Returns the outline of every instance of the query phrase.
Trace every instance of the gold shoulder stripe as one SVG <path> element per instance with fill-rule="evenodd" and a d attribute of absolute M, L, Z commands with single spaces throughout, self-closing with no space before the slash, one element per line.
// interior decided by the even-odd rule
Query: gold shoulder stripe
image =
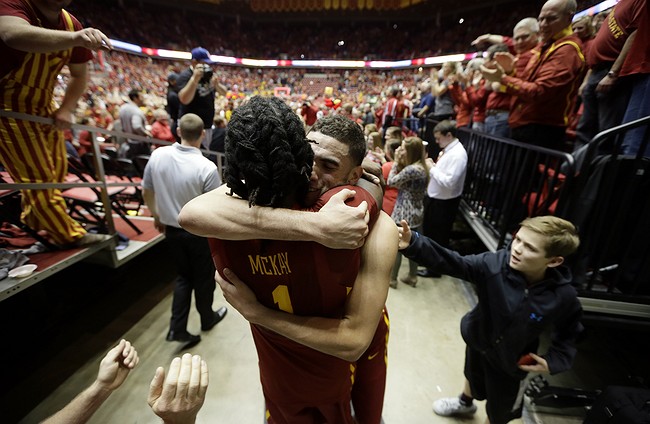
<path fill-rule="evenodd" d="M 62 11 L 67 28 L 67 30 L 72 32 L 75 31 L 74 27 L 74 23 L 71 16 L 66 10 L 62 9 Z"/>

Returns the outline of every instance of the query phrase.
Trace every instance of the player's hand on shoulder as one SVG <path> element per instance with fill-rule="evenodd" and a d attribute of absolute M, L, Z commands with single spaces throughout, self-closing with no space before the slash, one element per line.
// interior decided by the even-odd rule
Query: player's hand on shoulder
<path fill-rule="evenodd" d="M 345 204 L 345 200 L 354 196 L 356 192 L 348 189 L 344 189 L 332 196 L 328 202 L 322 207 L 318 213 L 318 221 L 320 228 L 319 235 L 317 241 L 329 248 L 342 249 L 354 249 L 362 246 L 369 231 L 368 228 L 369 214 L 367 202 L 363 201 L 356 207 L 349 206 Z"/>

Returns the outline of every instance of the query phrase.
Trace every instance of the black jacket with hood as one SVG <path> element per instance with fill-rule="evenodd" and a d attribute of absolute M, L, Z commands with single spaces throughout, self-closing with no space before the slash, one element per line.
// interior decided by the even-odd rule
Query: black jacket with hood
<path fill-rule="evenodd" d="M 413 231 L 410 245 L 400 253 L 430 269 L 465 280 L 475 285 L 479 301 L 475 307 L 461 319 L 461 334 L 468 346 L 482 353 L 491 364 L 516 377 L 523 378 L 527 374 L 518 368 L 517 362 L 522 355 L 537 351 L 540 335 L 547 327 L 554 327 L 548 352 L 542 355 L 547 362 L 551 375 L 570 369 L 576 353 L 574 341 L 583 328 L 580 322 L 582 311 L 576 291 L 571 284 L 572 277 L 569 269 L 563 265 L 548 269 L 544 280 L 529 287 L 523 275 L 509 266 L 510 249 L 464 256 L 442 247 L 428 238 Z"/>

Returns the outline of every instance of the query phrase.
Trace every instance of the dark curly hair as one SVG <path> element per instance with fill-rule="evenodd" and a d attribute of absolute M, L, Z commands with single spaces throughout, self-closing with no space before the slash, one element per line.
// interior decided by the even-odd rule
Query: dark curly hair
<path fill-rule="evenodd" d="M 366 143 L 363 131 L 358 124 L 345 116 L 337 115 L 328 115 L 318 120 L 311 129 L 311 132 L 319 132 L 327 136 L 331 137 L 348 146 L 349 152 L 353 162 L 356 166 L 360 166 L 366 154 Z"/>
<path fill-rule="evenodd" d="M 295 112 L 280 99 L 255 96 L 234 111 L 227 127 L 225 138 L 225 153 L 227 165 L 224 174 L 225 181 L 231 192 L 249 201 L 249 205 L 274 206 L 290 207 L 290 202 L 302 200 L 307 191 L 313 164 L 313 151 L 306 137 L 302 122 Z"/>

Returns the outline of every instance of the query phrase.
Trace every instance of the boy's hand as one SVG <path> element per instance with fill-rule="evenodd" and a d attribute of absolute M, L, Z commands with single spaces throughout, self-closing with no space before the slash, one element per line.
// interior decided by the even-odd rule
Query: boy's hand
<path fill-rule="evenodd" d="M 409 245 L 411 240 L 412 234 L 409 226 L 406 220 L 402 220 L 400 224 L 401 225 L 398 229 L 399 237 L 399 242 L 398 246 L 399 250 L 406 249 Z"/>
<path fill-rule="evenodd" d="M 547 362 L 544 358 L 533 353 L 529 353 L 530 357 L 535 360 L 536 364 L 532 365 L 519 365 L 520 369 L 526 372 L 550 373 Z"/>

